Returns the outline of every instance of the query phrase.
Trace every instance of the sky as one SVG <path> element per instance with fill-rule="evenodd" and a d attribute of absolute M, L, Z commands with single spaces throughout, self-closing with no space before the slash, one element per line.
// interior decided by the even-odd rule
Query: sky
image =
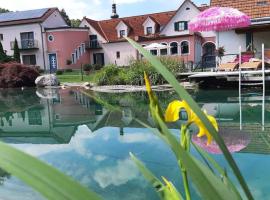
<path fill-rule="evenodd" d="M 112 0 L 0 0 L 0 7 L 8 9 L 14 11 L 34 9 L 41 8 L 53 7 L 57 7 L 60 9 L 64 8 L 69 16 L 74 19 L 81 19 L 85 16 L 97 20 L 110 18 Z M 183 0 L 114 0 L 117 4 L 117 11 L 120 16 L 121 17 L 137 15 L 164 11 L 175 10 L 177 9 Z M 209 3 L 209 0 L 194 0 L 192 1 L 198 5 L 205 3 Z"/>

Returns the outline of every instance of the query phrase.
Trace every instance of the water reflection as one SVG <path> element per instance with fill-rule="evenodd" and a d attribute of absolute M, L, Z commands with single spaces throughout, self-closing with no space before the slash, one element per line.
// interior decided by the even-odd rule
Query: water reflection
<path fill-rule="evenodd" d="M 155 193 L 141 175 L 129 158 L 129 152 L 132 152 L 145 162 L 148 167 L 158 176 L 162 175 L 173 181 L 178 188 L 182 185 L 176 161 L 167 146 L 148 130 L 141 126 L 134 118 L 138 118 L 149 125 L 153 125 L 153 121 L 148 111 L 148 101 L 145 93 L 108 94 L 88 92 L 87 95 L 76 89 L 59 90 L 55 89 L 27 89 L 25 90 L 0 90 L 0 115 L 1 119 L 0 138 L 13 146 L 39 158 L 56 167 L 109 200 L 120 199 L 158 199 Z M 269 99 L 266 99 L 265 110 L 265 131 L 261 130 L 262 110 L 261 102 L 253 96 L 243 98 L 241 108 L 239 104 L 238 91 L 201 91 L 192 95 L 201 106 L 218 119 L 226 144 L 232 147 L 232 151 L 239 152 L 234 155 L 248 181 L 258 192 L 257 197 L 269 197 L 268 190 L 263 181 L 266 177 L 270 178 L 270 173 L 262 167 L 270 163 L 266 157 L 258 155 L 269 154 L 270 150 L 265 141 L 270 141 L 269 135 L 270 112 Z M 0 196 L 4 199 L 20 199 L 25 200 L 42 199 L 39 195 L 13 177 L 2 179 L 4 183 L 0 188 Z M 175 94 L 171 92 L 159 92 L 158 96 L 162 103 L 162 108 L 166 107 L 168 103 L 176 98 Z M 255 168 L 261 171 L 265 175 L 262 177 L 249 172 L 251 161 L 257 162 Z M 179 124 L 168 124 L 175 135 L 179 135 Z M 223 166 L 228 167 L 220 156 L 214 155 Z M 218 153 L 215 145 L 211 153 Z M 193 192 L 194 198 L 199 199 L 194 190 Z M 240 132 L 240 121 L 241 121 L 243 128 Z M 242 119 L 240 120 L 240 113 L 242 113 Z"/>

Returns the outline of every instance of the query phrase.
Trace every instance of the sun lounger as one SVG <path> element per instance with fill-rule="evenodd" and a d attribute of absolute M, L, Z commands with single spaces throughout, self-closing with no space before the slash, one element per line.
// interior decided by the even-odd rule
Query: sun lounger
<path fill-rule="evenodd" d="M 218 70 L 219 71 L 234 71 L 238 68 L 239 64 L 234 62 L 230 62 L 232 63 L 224 63 L 219 65 Z"/>
<path fill-rule="evenodd" d="M 261 68 L 262 66 L 262 62 L 260 61 L 252 61 L 250 62 L 245 62 L 241 64 L 241 70 L 257 70 Z"/>

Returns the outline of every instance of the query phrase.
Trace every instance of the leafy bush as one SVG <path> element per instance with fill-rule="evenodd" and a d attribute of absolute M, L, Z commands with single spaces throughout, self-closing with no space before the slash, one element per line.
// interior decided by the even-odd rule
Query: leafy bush
<path fill-rule="evenodd" d="M 72 72 L 74 70 L 70 69 L 66 69 L 65 72 Z"/>
<path fill-rule="evenodd" d="M 143 85 L 144 83 L 144 79 L 143 75 L 144 71 L 148 74 L 153 84 L 162 84 L 167 83 L 163 77 L 158 73 L 155 70 L 148 61 L 144 60 L 131 60 L 129 66 L 130 67 L 120 68 L 115 65 L 110 65 L 106 66 L 97 73 L 96 78 L 95 80 L 98 85 Z M 180 73 L 185 71 L 184 64 L 180 61 L 174 58 L 166 57 L 159 57 L 160 61 L 171 71 L 175 74 Z"/>
<path fill-rule="evenodd" d="M 93 68 L 94 70 L 98 70 L 102 69 L 103 66 L 99 64 L 93 64 Z"/>
<path fill-rule="evenodd" d="M 90 71 L 94 68 L 93 67 L 91 64 L 84 64 L 83 67 L 83 71 L 89 72 Z"/>
<path fill-rule="evenodd" d="M 63 75 L 63 71 L 61 70 L 57 70 L 56 73 L 56 75 Z"/>

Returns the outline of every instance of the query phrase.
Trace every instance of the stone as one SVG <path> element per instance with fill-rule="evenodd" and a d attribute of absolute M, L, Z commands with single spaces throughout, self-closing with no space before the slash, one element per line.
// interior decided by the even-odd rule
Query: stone
<path fill-rule="evenodd" d="M 49 75 L 44 75 L 37 77 L 37 79 L 35 81 L 36 86 L 39 87 L 54 86 L 59 86 L 60 83 L 59 82 L 57 78 L 54 74 L 47 74 Z"/>
<path fill-rule="evenodd" d="M 59 89 L 52 89 L 42 88 L 38 88 L 36 92 L 36 94 L 39 98 L 46 99 L 58 99 L 59 95 L 58 92 L 59 94 Z"/>

